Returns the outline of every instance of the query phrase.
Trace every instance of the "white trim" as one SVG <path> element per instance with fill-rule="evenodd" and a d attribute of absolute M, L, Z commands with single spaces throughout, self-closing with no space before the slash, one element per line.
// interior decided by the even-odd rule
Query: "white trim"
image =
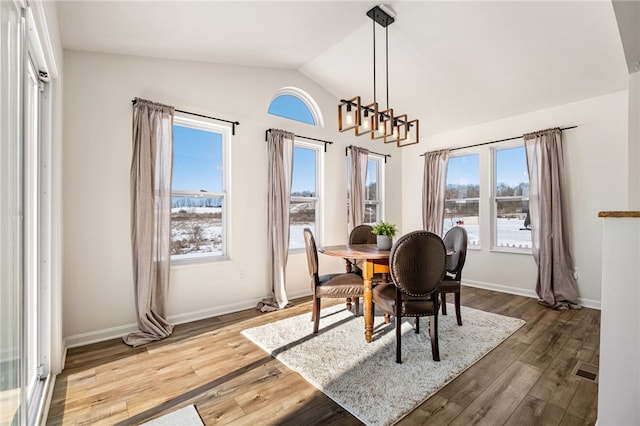
<path fill-rule="evenodd" d="M 538 299 L 537 293 L 531 289 L 525 289 L 480 281 L 468 280 L 463 280 L 462 285 L 477 288 L 493 291 L 516 295 Z M 601 308 L 601 302 L 597 300 L 581 298 L 579 298 L 580 304 L 585 307 L 600 310 Z"/>

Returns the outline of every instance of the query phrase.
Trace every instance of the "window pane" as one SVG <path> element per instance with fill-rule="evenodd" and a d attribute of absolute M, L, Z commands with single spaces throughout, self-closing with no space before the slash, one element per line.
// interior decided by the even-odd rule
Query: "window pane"
<path fill-rule="evenodd" d="M 365 212 L 364 223 L 367 224 L 373 224 L 377 222 L 378 222 L 379 212 L 379 204 L 365 203 Z"/>
<path fill-rule="evenodd" d="M 443 229 L 443 235 L 450 229 L 455 226 L 465 226 L 468 236 L 468 245 L 479 245 L 479 200 L 445 200 L 445 217 Z"/>
<path fill-rule="evenodd" d="M 173 191 L 192 191 L 223 192 L 222 138 L 221 133 L 174 125 L 174 137 Z"/>
<path fill-rule="evenodd" d="M 366 183 L 365 200 L 378 201 L 378 165 L 379 161 L 369 159 L 367 164 Z"/>
<path fill-rule="evenodd" d="M 447 170 L 447 186 L 445 198 L 448 199 L 471 198 L 479 198 L 479 154 L 469 154 L 471 155 L 458 156 L 449 158 Z"/>
<path fill-rule="evenodd" d="M 309 227 L 315 235 L 317 226 L 316 225 L 317 181 L 317 165 L 319 154 L 318 148 L 306 146 L 302 144 L 295 144 L 293 154 L 293 169 L 291 193 L 292 199 L 290 203 L 290 228 L 289 249 L 301 249 L 305 247 L 304 240 L 303 231 L 305 227 Z"/>
<path fill-rule="evenodd" d="M 513 148 L 496 150 L 496 196 L 521 196 L 528 197 L 529 181 L 525 150 L 523 146 Z"/>
<path fill-rule="evenodd" d="M 291 191 L 291 196 L 297 196 L 316 197 L 316 164 L 317 150 L 298 146 L 295 146 L 294 149 L 292 186 Z"/>
<path fill-rule="evenodd" d="M 300 99 L 292 95 L 280 95 L 272 101 L 268 109 L 269 114 L 278 116 L 310 124 L 315 125 L 314 118 L 306 104 Z"/>
<path fill-rule="evenodd" d="M 174 127 L 172 192 L 171 253 L 176 259 L 199 255 L 220 256 L 226 255 L 224 242 L 225 234 L 224 218 L 225 198 L 224 165 L 223 144 L 225 140 L 224 131 L 213 126 L 209 128 L 207 123 L 192 123 L 183 122 L 177 117 Z"/>
<path fill-rule="evenodd" d="M 529 180 L 524 145 L 512 148 L 495 150 L 495 186 L 496 207 L 495 212 L 496 246 L 514 248 L 531 248 L 531 234 L 528 213 Z M 505 199 L 500 197 L 510 197 Z"/>
<path fill-rule="evenodd" d="M 223 197 L 202 197 L 172 196 L 172 226 L 171 255 L 177 255 L 209 253 L 219 255 L 223 255 L 222 234 L 222 217 Z"/>
<path fill-rule="evenodd" d="M 497 200 L 497 218 L 496 222 L 497 234 L 497 238 L 496 245 L 500 247 L 527 248 L 532 248 L 531 237 L 531 233 L 529 219 L 529 204 L 528 200 Z"/>
<path fill-rule="evenodd" d="M 290 205 L 290 236 L 289 249 L 299 249 L 305 247 L 303 231 L 305 227 L 309 227 L 315 236 L 316 234 L 316 205 L 315 200 L 307 202 L 301 201 L 292 201 Z"/>
<path fill-rule="evenodd" d="M 445 210 L 443 228 L 443 235 L 454 226 L 465 226 L 468 236 L 468 245 L 479 245 L 479 202 L 480 192 L 479 153 L 466 155 L 450 157 L 447 168 L 447 182 L 445 197 Z"/>

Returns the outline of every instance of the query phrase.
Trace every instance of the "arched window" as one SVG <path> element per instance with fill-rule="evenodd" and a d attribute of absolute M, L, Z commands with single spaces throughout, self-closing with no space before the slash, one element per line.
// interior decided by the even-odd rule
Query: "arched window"
<path fill-rule="evenodd" d="M 322 115 L 318 106 L 311 96 L 302 90 L 294 87 L 285 87 L 277 91 L 269 106 L 268 111 L 269 114 L 278 116 L 309 124 L 320 127 L 324 127 Z"/>

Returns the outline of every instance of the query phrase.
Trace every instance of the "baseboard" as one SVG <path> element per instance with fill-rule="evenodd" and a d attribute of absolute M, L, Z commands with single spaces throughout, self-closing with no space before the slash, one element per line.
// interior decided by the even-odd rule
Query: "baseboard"
<path fill-rule="evenodd" d="M 502 285 L 498 284 L 484 282 L 471 280 L 463 280 L 462 284 L 467 286 L 516 295 L 538 299 L 537 293 L 534 290 Z M 580 298 L 579 299 L 580 304 L 585 307 L 600 310 L 601 308 L 600 301 L 590 299 Z"/>
<path fill-rule="evenodd" d="M 119 338 L 138 329 L 137 323 L 129 324 L 67 337 L 64 340 L 63 358 L 66 358 L 66 349 L 104 341 Z M 247 309 L 254 308 L 264 298 L 258 298 L 233 304 L 224 305 L 202 310 L 169 316 L 168 321 L 172 324 L 181 324 L 236 312 Z M 288 293 L 289 298 L 293 299 L 310 295 L 310 290 L 292 292 Z"/>

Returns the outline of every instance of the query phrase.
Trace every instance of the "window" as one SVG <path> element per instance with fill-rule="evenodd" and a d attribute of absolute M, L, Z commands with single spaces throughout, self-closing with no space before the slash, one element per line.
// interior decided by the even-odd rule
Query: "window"
<path fill-rule="evenodd" d="M 493 216 L 494 220 L 494 248 L 503 249 L 532 249 L 529 216 L 529 179 L 524 146 L 519 146 L 493 150 L 494 158 Z"/>
<path fill-rule="evenodd" d="M 469 246 L 479 246 L 480 242 L 479 235 L 479 202 L 480 192 L 479 153 L 465 155 L 451 156 L 448 161 L 445 200 L 445 211 L 443 229 L 443 235 L 450 229 L 457 225 L 464 226 L 467 230 Z"/>
<path fill-rule="evenodd" d="M 174 152 L 172 186 L 171 254 L 173 260 L 220 257 L 226 257 L 227 236 L 226 222 L 228 201 L 226 188 L 227 176 L 226 152 L 230 137 L 230 131 L 228 127 L 197 120 L 174 117 Z"/>
<path fill-rule="evenodd" d="M 323 119 L 319 107 L 313 98 L 302 90 L 294 87 L 286 87 L 278 90 L 268 108 L 268 113 L 274 115 L 309 124 L 322 127 L 324 126 Z"/>
<path fill-rule="evenodd" d="M 382 202 L 383 174 L 383 165 L 384 157 L 373 154 L 369 154 L 368 158 L 365 182 L 365 211 L 364 224 L 373 224 L 380 221 L 382 217 Z M 349 218 L 350 200 L 350 183 L 349 179 L 350 171 L 350 159 L 347 155 L 347 192 L 348 216 Z"/>
<path fill-rule="evenodd" d="M 309 227 L 315 236 L 317 235 L 318 225 L 318 187 L 321 153 L 321 147 L 315 144 L 296 141 L 294 143 L 292 180 L 290 206 L 290 232 L 289 249 L 292 250 L 305 248 L 303 231 L 305 227 Z"/>

